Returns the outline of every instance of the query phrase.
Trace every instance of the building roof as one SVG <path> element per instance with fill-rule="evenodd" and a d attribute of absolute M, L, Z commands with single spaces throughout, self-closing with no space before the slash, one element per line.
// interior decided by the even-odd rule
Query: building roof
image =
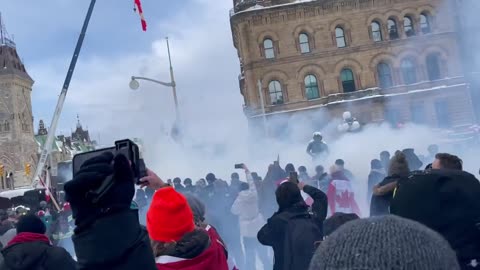
<path fill-rule="evenodd" d="M 2 44 L 4 45 L 0 45 L 0 75 L 17 75 L 25 79 L 34 82 L 30 76 L 27 72 L 24 65 L 20 59 L 15 48 L 8 45 Z"/>
<path fill-rule="evenodd" d="M 0 13 L 0 75 L 16 75 L 32 82 L 33 84 L 33 80 L 27 72 L 23 63 L 18 54 L 16 49 L 16 45 L 12 38 L 10 38 L 3 22 Z"/>
<path fill-rule="evenodd" d="M 43 148 L 44 144 L 45 145 L 48 135 L 44 134 L 46 135 L 35 135 L 35 140 L 39 146 L 39 147 Z M 58 144 L 62 141 L 59 141 L 56 137 L 54 141 L 52 144 L 52 151 L 57 151 L 61 152 L 62 151 L 61 147 L 62 146 Z"/>

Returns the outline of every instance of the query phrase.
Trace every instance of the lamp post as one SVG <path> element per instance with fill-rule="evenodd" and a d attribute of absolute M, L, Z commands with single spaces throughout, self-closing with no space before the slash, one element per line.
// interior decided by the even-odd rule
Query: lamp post
<path fill-rule="evenodd" d="M 169 82 L 165 82 L 145 77 L 132 76 L 129 85 L 132 90 L 137 90 L 140 86 L 139 80 L 142 80 L 151 82 L 159 84 L 167 87 L 171 87 L 172 89 L 174 100 L 175 105 L 176 121 L 178 122 L 180 121 L 180 117 L 178 101 L 176 90 L 176 86 L 171 58 L 169 43 L 168 37 L 166 38 L 167 44 L 168 56 L 169 60 L 170 70 L 170 77 L 171 81 Z"/>

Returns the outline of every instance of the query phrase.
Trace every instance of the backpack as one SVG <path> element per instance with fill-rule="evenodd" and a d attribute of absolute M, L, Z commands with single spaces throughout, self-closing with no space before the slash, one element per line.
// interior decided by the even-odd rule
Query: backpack
<path fill-rule="evenodd" d="M 322 228 L 314 221 L 312 213 L 298 213 L 285 218 L 286 223 L 287 223 L 285 232 L 283 249 L 284 247 L 284 252 L 283 270 L 307 270 L 309 267 L 311 259 L 314 255 L 316 242 L 323 240 L 323 235 Z"/>

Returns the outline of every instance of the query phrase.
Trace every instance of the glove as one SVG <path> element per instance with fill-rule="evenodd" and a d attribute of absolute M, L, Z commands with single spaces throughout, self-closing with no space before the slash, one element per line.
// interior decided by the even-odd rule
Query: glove
<path fill-rule="evenodd" d="M 113 211 L 125 210 L 129 209 L 135 192 L 134 179 L 133 172 L 128 159 L 124 155 L 120 154 L 115 156 L 109 152 L 105 153 L 90 159 L 84 163 L 79 171 L 74 177 L 72 181 L 66 183 L 64 187 L 66 195 L 66 200 L 70 203 L 76 226 L 86 226 L 102 215 L 107 215 Z M 98 201 L 93 200 L 91 192 L 97 190 L 102 184 L 112 179 L 112 184 Z"/>

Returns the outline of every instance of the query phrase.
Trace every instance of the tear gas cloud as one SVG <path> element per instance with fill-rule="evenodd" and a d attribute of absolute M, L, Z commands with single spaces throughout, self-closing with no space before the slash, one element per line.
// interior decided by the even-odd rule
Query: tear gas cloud
<path fill-rule="evenodd" d="M 382 150 L 394 151 L 405 148 L 415 148 L 418 154 L 424 154 L 429 144 L 440 142 L 444 136 L 440 131 L 420 126 L 408 125 L 401 129 L 393 129 L 375 124 L 364 126 L 362 132 L 336 137 L 332 131 L 342 119 L 340 114 L 334 120 L 318 111 L 292 116 L 277 116 L 269 120 L 269 127 L 277 133 L 285 133 L 281 140 L 250 137 L 246 119 L 242 110 L 243 99 L 239 92 L 237 76 L 240 72 L 237 54 L 232 44 L 228 16 L 217 16 L 228 13 L 232 3 L 216 3 L 209 1 L 196 1 L 194 5 L 185 7 L 185 11 L 166 22 L 161 23 L 159 27 L 169 33 L 180 104 L 181 119 L 184 124 L 184 137 L 181 143 L 174 142 L 169 133 L 175 118 L 173 100 L 170 89 L 141 81 L 141 88 L 135 92 L 128 89 L 130 75 L 135 75 L 169 80 L 168 62 L 164 40 L 159 39 L 152 44 L 150 51 L 127 54 L 123 57 L 111 59 L 98 56 L 81 60 L 65 108 L 74 108 L 88 124 L 93 135 L 103 145 L 112 145 L 115 139 L 132 138 L 137 137 L 143 139 L 146 163 L 163 178 L 191 177 L 194 181 L 204 177 L 209 172 L 214 172 L 220 179 L 229 180 L 234 164 L 243 162 L 261 175 L 265 175 L 268 165 L 280 156 L 282 166 L 291 161 L 297 167 L 304 164 L 313 175 L 313 165 L 305 150 L 314 131 L 322 131 L 331 151 L 330 157 L 321 164 L 327 169 L 338 158 L 344 159 L 347 167 L 355 173 L 358 179 L 355 184 L 361 201 L 366 191 L 367 176 L 370 168 L 370 160 L 378 157 Z M 477 172 L 474 156 L 459 149 L 454 149 L 465 161 L 468 170 Z M 191 24 L 191 14 L 198 16 L 196 25 Z M 440 151 L 452 151 L 443 145 Z M 289 123 L 276 128 L 277 123 Z M 51 79 L 54 72 L 47 73 Z M 352 108 L 353 117 L 356 111 Z"/>

